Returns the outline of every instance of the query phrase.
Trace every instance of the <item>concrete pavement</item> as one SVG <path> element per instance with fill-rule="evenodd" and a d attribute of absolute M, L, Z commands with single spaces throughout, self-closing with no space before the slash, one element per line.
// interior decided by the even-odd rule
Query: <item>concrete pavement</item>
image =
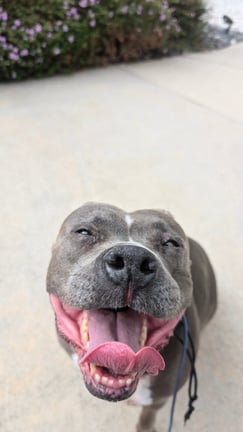
<path fill-rule="evenodd" d="M 169 59 L 89 70 L 72 75 L 0 86 L 0 136 L 2 237 L 1 242 L 1 352 L 0 375 L 1 385 L 0 410 L 0 429 L 5 432 L 97 432 L 114 432 L 133 431 L 140 409 L 129 407 L 124 403 L 112 404 L 95 399 L 85 390 L 79 373 L 58 345 L 55 336 L 53 316 L 45 289 L 45 275 L 52 243 L 62 220 L 69 212 L 87 200 L 96 200 L 113 203 L 128 210 L 153 207 L 168 209 L 172 212 L 188 234 L 198 240 L 208 251 L 216 271 L 220 294 L 219 310 L 210 327 L 205 331 L 198 360 L 199 394 L 196 410 L 187 426 L 187 432 L 237 432 L 243 429 L 242 398 L 243 391 L 242 346 L 243 278 L 242 274 L 243 250 L 242 216 L 243 212 L 243 43 L 222 51 L 186 55 Z M 174 432 L 182 430 L 187 400 L 186 387 L 178 396 Z M 168 423 L 169 405 L 159 414 L 157 423 L 158 431 L 165 431 Z"/>

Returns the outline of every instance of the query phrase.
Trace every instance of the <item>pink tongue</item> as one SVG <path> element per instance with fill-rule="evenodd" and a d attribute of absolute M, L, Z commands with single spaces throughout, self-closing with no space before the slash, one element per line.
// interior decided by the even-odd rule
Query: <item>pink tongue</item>
<path fill-rule="evenodd" d="M 96 310 L 88 310 L 88 322 L 90 342 L 89 351 L 91 351 L 99 345 L 105 342 L 116 341 L 126 344 L 135 352 L 139 350 L 139 340 L 142 326 L 143 316 L 134 310 L 130 310 L 125 312 L 115 312 L 111 310 L 100 309 Z"/>
<path fill-rule="evenodd" d="M 124 375 L 134 372 L 141 374 L 146 372 L 152 375 L 157 375 L 159 371 L 165 369 L 165 363 L 158 351 L 151 347 L 145 347 L 141 349 L 136 353 L 126 344 L 119 342 L 105 342 L 86 354 L 81 361 L 83 363 L 87 361 L 109 369 L 114 373 Z"/>
<path fill-rule="evenodd" d="M 147 372 L 152 375 L 158 374 L 158 371 L 164 369 L 165 365 L 163 358 L 153 347 L 145 347 L 140 350 L 139 340 L 144 316 L 135 311 L 131 310 L 124 312 L 117 312 L 102 309 L 100 310 L 88 310 L 88 321 L 90 342 L 89 349 L 86 355 L 81 359 L 82 364 L 87 361 L 109 369 L 114 373 L 124 375 L 133 372 L 137 372 L 141 373 Z"/>

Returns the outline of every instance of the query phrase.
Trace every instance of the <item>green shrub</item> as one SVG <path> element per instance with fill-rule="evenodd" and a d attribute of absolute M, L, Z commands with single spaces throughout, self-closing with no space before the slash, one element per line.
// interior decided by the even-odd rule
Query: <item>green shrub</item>
<path fill-rule="evenodd" d="M 146 54 L 158 50 L 162 51 L 173 50 L 195 49 L 200 46 L 203 23 L 202 18 L 204 11 L 201 0 L 189 0 L 185 1 L 173 0 L 48 0 L 2 0 L 0 8 L 0 80 L 9 80 L 52 75 L 58 72 L 66 72 L 90 65 L 100 65 L 143 58 Z"/>

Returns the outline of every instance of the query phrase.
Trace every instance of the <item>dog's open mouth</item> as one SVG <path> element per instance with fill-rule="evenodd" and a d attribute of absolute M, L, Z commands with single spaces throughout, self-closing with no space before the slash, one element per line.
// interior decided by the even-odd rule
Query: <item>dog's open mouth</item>
<path fill-rule="evenodd" d="M 100 398 L 115 401 L 126 399 L 135 391 L 139 379 L 145 372 L 151 375 L 156 375 L 165 368 L 165 362 L 158 350 L 166 345 L 183 313 L 168 320 L 164 320 L 140 313 L 128 307 L 116 310 L 112 309 L 79 310 L 63 303 L 57 296 L 50 294 L 51 302 L 55 312 L 57 329 L 59 333 L 73 348 L 78 355 L 78 361 L 87 387 L 92 394 Z"/>

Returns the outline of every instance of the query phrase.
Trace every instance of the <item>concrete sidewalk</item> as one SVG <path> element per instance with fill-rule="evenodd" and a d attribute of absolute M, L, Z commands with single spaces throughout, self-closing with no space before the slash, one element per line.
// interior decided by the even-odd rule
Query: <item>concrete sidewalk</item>
<path fill-rule="evenodd" d="M 220 303 L 217 315 L 203 336 L 198 364 L 199 384 L 199 399 L 196 404 L 196 410 L 187 426 L 187 432 L 237 432 L 243 429 L 242 405 L 243 401 L 243 346 L 242 342 L 243 282 L 242 270 L 243 248 L 243 46 L 239 44 L 223 51 L 189 55 L 156 61 L 89 70 L 74 75 L 0 86 L 0 134 L 2 239 L 1 294 L 1 357 L 0 374 L 2 388 L 0 402 L 0 429 L 4 432 L 114 432 L 133 432 L 140 409 L 129 407 L 124 403 L 112 404 L 94 398 L 85 390 L 79 373 L 57 344 L 52 313 L 45 289 L 45 275 L 52 243 L 62 220 L 69 212 L 87 200 L 98 200 L 115 204 L 129 210 L 152 207 L 165 208 L 172 212 L 188 234 L 198 240 L 207 249 L 216 270 L 220 294 Z M 187 401 L 187 388 L 178 395 L 174 432 L 182 430 Z M 159 413 L 157 425 L 159 431 L 167 430 L 169 406 Z"/>

